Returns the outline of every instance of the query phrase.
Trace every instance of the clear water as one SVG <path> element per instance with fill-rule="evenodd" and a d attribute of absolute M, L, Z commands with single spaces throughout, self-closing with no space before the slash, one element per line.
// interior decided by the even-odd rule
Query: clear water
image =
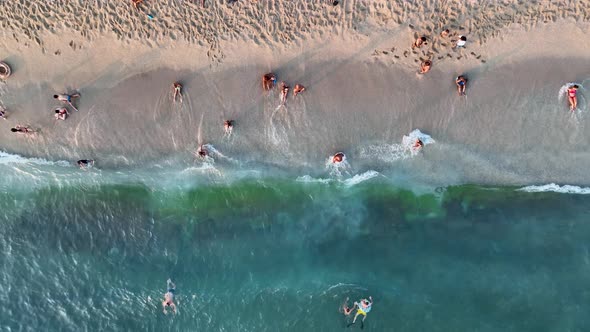
<path fill-rule="evenodd" d="M 107 172 L 67 170 L 68 182 L 60 178 L 57 165 L 38 165 L 32 162 L 10 168 L 14 173 L 11 181 L 5 181 L 0 196 L 0 320 L 3 331 L 345 331 L 348 320 L 337 310 L 347 297 L 352 301 L 371 295 L 376 301 L 363 326 L 366 331 L 583 331 L 590 323 L 589 272 L 590 196 L 549 192 L 530 193 L 511 188 L 459 186 L 426 190 L 418 194 L 395 186 L 382 176 L 352 184 L 335 181 L 305 181 L 282 177 L 250 177 L 222 183 L 211 181 L 207 184 L 163 186 L 114 172 L 107 181 Z M 176 282 L 178 315 L 163 315 L 161 305 L 167 277 Z M 22 186 L 16 185 L 19 171 L 21 175 Z M 359 323 L 347 330 L 361 329 Z M 8 173 L 8 165 L 0 165 Z"/>

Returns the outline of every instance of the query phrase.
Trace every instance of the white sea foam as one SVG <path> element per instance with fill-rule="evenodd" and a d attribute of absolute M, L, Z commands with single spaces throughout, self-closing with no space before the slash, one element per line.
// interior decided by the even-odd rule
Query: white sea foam
<path fill-rule="evenodd" d="M 64 167 L 70 167 L 74 165 L 67 161 L 50 161 L 45 159 L 39 158 L 27 158 L 19 155 L 7 153 L 0 150 L 0 164 L 4 165 L 13 164 L 23 164 L 46 165 L 54 165 Z"/>
<path fill-rule="evenodd" d="M 352 177 L 342 181 L 346 186 L 353 186 L 363 182 L 371 179 L 380 175 L 380 173 L 376 171 L 372 170 L 370 170 L 360 174 L 355 175 Z"/>
<path fill-rule="evenodd" d="M 381 160 L 385 162 L 392 162 L 416 156 L 420 150 L 413 147 L 418 138 L 426 145 L 435 143 L 435 140 L 430 136 L 421 132 L 418 128 L 406 135 L 403 136 L 401 144 L 393 143 L 395 144 L 384 144 L 372 145 L 362 148 L 360 152 L 361 157 Z"/>
<path fill-rule="evenodd" d="M 518 189 L 518 191 L 533 192 L 553 192 L 571 194 L 590 194 L 590 188 L 586 187 L 582 187 L 569 185 L 565 185 L 561 186 L 553 183 L 549 184 L 537 186 L 533 185 L 532 186 L 528 186 Z"/>
<path fill-rule="evenodd" d="M 326 184 L 331 182 L 334 180 L 332 179 L 316 178 L 312 177 L 309 175 L 305 175 L 297 177 L 296 181 L 298 182 L 311 183 L 322 183 Z"/>

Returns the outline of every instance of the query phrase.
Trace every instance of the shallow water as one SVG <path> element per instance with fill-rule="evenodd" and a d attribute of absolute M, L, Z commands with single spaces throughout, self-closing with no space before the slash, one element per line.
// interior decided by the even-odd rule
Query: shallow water
<path fill-rule="evenodd" d="M 467 186 L 423 189 L 417 194 L 393 184 L 384 175 L 360 174 L 335 178 L 248 176 L 241 178 L 193 182 L 191 178 L 204 173 L 182 173 L 166 186 L 156 181 L 164 173 L 144 172 L 129 174 L 96 169 L 83 172 L 60 164 L 39 166 L 23 161 L 0 164 L 4 174 L 17 171 L 24 186 L 4 187 L 0 199 L 0 319 L 4 330 L 86 330 L 261 331 L 344 330 L 347 319 L 337 311 L 347 296 L 352 301 L 372 295 L 376 302 L 365 323 L 365 331 L 496 331 L 583 330 L 590 322 L 586 314 L 590 307 L 587 276 L 590 271 L 590 258 L 588 250 L 590 195 L 524 191 L 517 187 L 502 188 Z M 169 277 L 176 281 L 179 315 L 163 315 L 160 304 Z M 556 186 L 525 190 L 561 190 Z M 587 187 L 573 192 L 587 193 Z"/>

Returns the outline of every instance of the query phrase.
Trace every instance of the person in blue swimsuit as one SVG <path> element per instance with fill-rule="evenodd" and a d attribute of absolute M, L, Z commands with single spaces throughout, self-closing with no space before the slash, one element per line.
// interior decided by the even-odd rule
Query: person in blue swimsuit
<path fill-rule="evenodd" d="M 167 282 L 167 291 L 164 296 L 164 300 L 162 302 L 163 310 L 164 314 L 168 314 L 167 308 L 170 307 L 170 308 L 175 315 L 176 311 L 176 306 L 174 302 L 175 286 L 175 284 L 170 280 L 172 279 L 168 279 Z"/>
<path fill-rule="evenodd" d="M 467 79 L 467 78 L 461 75 L 457 77 L 456 80 L 457 89 L 459 96 L 465 95 L 466 84 L 468 80 Z"/>

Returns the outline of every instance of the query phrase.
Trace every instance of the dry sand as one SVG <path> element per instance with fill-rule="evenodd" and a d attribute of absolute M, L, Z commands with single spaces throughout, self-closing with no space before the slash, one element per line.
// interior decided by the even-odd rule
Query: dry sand
<path fill-rule="evenodd" d="M 590 163 L 586 128 L 588 108 L 581 90 L 581 114 L 570 116 L 565 102 L 556 96 L 563 83 L 588 81 L 589 33 L 590 1 L 342 1 L 335 7 L 327 1 L 204 1 L 147 1 L 136 11 L 128 1 L 53 1 L 45 3 L 21 0 L 0 3 L 2 33 L 0 57 L 13 67 L 13 76 L 0 87 L 0 101 L 10 112 L 9 120 L 1 124 L 0 149 L 14 153 L 58 159 L 98 158 L 105 167 L 118 167 L 185 154 L 189 160 L 197 144 L 208 142 L 237 160 L 298 168 L 323 168 L 324 159 L 334 151 L 345 150 L 357 169 L 394 169 L 401 178 L 409 177 L 431 182 L 524 183 L 559 182 L 590 185 L 590 179 L 581 165 Z M 401 163 L 390 148 L 415 127 L 432 135 L 438 142 L 421 156 Z M 273 70 L 282 81 L 304 84 L 309 89 L 296 99 L 290 97 L 286 108 L 278 108 L 278 92 L 262 93 L 259 75 Z M 54 92 L 80 90 L 79 111 L 63 123 L 53 120 Z M 42 131 L 30 139 L 9 133 L 9 126 L 25 122 Z M 467 99 L 456 96 L 453 77 L 465 72 L 470 79 Z M 185 101 L 182 106 L 171 104 L 170 87 L 175 80 L 184 83 Z M 231 141 L 223 138 L 222 120 L 236 119 L 236 133 Z M 420 60 L 432 59 L 434 68 L 425 76 L 416 75 Z M 468 36 L 467 48 L 451 49 L 451 40 L 462 34 Z M 427 35 L 429 44 L 419 49 L 409 47 L 416 36 Z M 453 35 L 444 39 L 438 35 L 446 27 Z"/>

